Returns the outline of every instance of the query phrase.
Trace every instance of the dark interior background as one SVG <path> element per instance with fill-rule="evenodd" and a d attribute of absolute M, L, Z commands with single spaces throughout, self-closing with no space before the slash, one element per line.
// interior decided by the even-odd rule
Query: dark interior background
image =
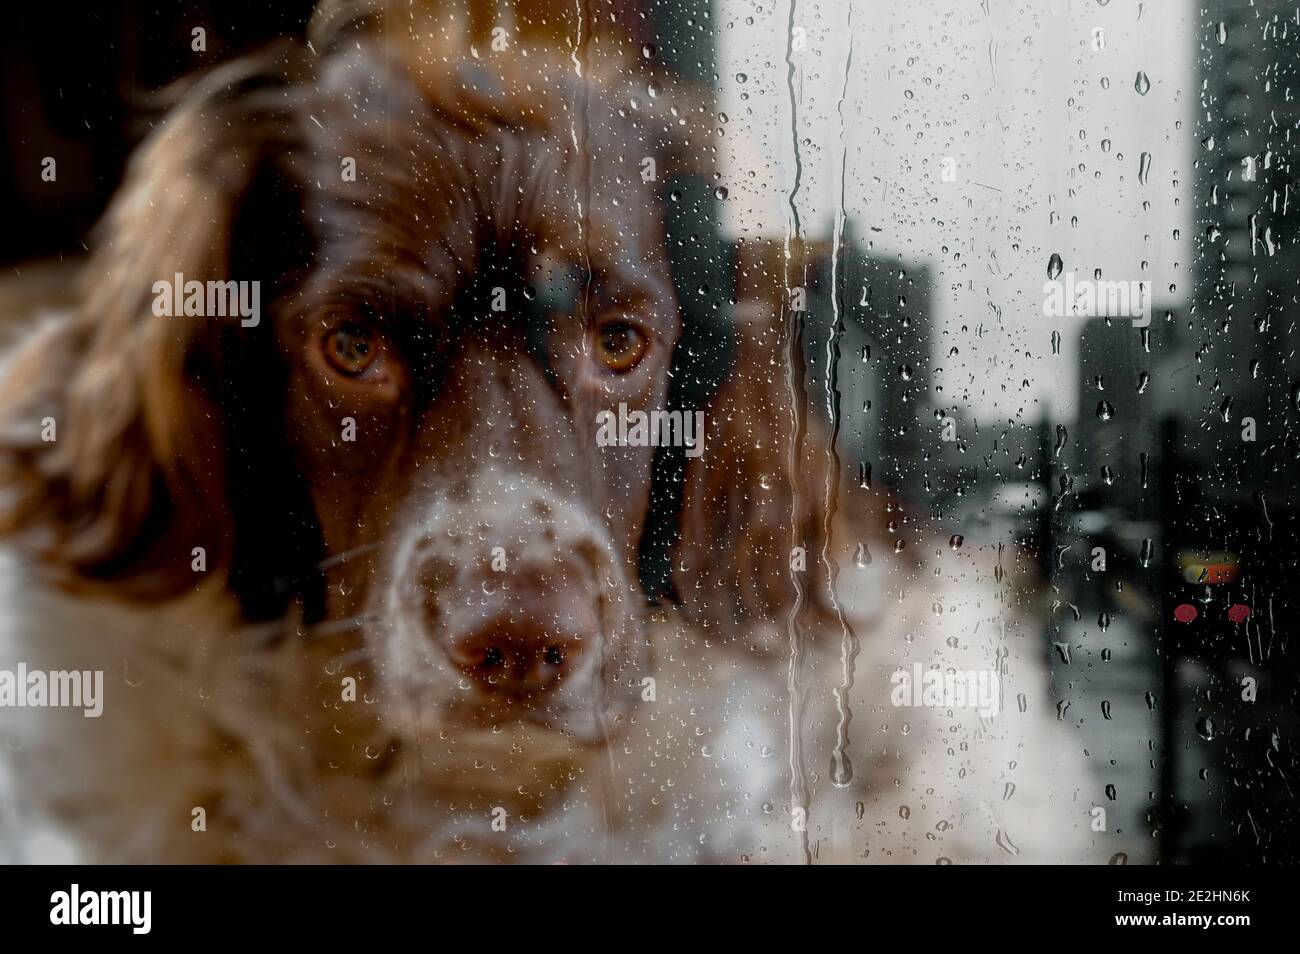
<path fill-rule="evenodd" d="M 0 41 L 0 117 L 4 146 L 0 156 L 0 212 L 11 227 L 0 232 L 0 257 L 6 264 L 79 250 L 86 234 L 104 208 L 117 183 L 130 150 L 147 131 L 156 91 L 190 72 L 235 57 L 279 35 L 302 33 L 313 5 L 311 0 L 143 0 L 62 0 L 58 3 L 16 3 L 7 5 Z M 57 157 L 58 176 L 55 182 L 41 181 L 41 162 L 45 156 Z M 193 28 L 206 29 L 206 52 L 191 50 Z"/>

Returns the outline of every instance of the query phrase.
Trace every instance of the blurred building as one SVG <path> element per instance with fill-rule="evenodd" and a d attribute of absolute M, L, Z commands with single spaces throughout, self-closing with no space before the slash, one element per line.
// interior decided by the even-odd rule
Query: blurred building
<path fill-rule="evenodd" d="M 849 235 L 846 239 L 832 287 L 832 264 L 828 252 L 820 257 L 809 276 L 809 296 L 804 345 L 808 364 L 808 384 L 811 408 L 826 423 L 833 411 L 839 418 L 839 445 L 842 456 L 852 463 L 860 480 L 893 491 L 905 499 L 917 500 L 925 496 L 923 452 L 934 436 L 929 386 L 932 328 L 931 275 L 928 267 L 863 250 Z"/>
<path fill-rule="evenodd" d="M 1071 447 L 1076 494 L 1092 494 L 1105 499 L 1107 505 L 1135 511 L 1141 482 L 1141 454 L 1152 451 L 1150 440 L 1154 433 L 1150 420 L 1142 420 L 1148 406 L 1139 393 L 1140 373 L 1151 370 L 1140 361 L 1139 329 L 1134 328 L 1131 319 L 1081 318 L 1076 406 L 1079 410 Z"/>
<path fill-rule="evenodd" d="M 1173 861 L 1295 861 L 1300 849 L 1290 777 L 1297 761 L 1297 667 L 1284 648 L 1294 589 L 1297 522 L 1297 382 L 1300 378 L 1296 347 L 1300 258 L 1295 247 L 1298 191 L 1295 130 L 1300 114 L 1295 98 L 1300 37 L 1293 2 L 1212 0 L 1200 8 L 1198 103 L 1193 191 L 1197 228 L 1192 302 L 1167 360 L 1168 410 L 1162 429 L 1163 626 L 1165 751 L 1163 825 L 1164 857 Z M 1195 623 L 1171 622 L 1174 604 L 1197 608 Z M 1232 623 L 1225 612 L 1230 605 L 1248 609 L 1246 621 Z M 1268 687 L 1256 696 L 1242 691 L 1245 685 Z M 1202 568 L 1212 561 L 1216 568 L 1214 580 Z"/>
<path fill-rule="evenodd" d="M 1299 78 L 1295 5 L 1290 3 L 1215 0 L 1202 6 L 1200 112 L 1194 198 L 1199 232 L 1191 319 L 1202 382 L 1184 390 L 1184 408 L 1204 430 L 1185 449 L 1198 460 L 1234 470 L 1241 458 L 1257 458 L 1262 445 L 1296 445 L 1297 408 L 1294 389 L 1300 377 L 1300 360 L 1295 353 L 1293 327 L 1300 314 L 1297 299 L 1300 259 L 1295 245 L 1300 182 L 1297 178 L 1295 134 L 1300 108 L 1293 91 Z M 1240 439 L 1241 422 L 1247 417 L 1255 419 L 1260 436 L 1253 447 Z M 1292 478 L 1276 481 L 1275 494 L 1294 500 Z"/>

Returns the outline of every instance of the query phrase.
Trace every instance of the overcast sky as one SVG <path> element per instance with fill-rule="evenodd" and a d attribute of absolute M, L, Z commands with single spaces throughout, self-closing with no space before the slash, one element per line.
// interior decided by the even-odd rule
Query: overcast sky
<path fill-rule="evenodd" d="M 1053 416 L 1074 416 L 1076 345 L 1081 319 L 1043 318 L 1040 305 L 1049 257 L 1055 251 L 1077 276 L 1152 281 L 1157 304 L 1186 295 L 1192 246 L 1190 193 L 1197 91 L 1194 71 L 1201 31 L 1189 0 L 838 0 L 777 2 L 766 0 L 721 0 L 717 22 L 727 185 L 726 220 L 734 236 L 785 233 L 795 166 L 786 60 L 791 21 L 805 48 L 794 52 L 801 184 L 795 201 L 807 236 L 830 237 L 840 189 L 841 154 L 845 163 L 845 212 L 876 252 L 931 266 L 936 326 L 931 346 L 946 404 L 959 404 L 979 416 L 1040 418 L 1043 401 Z M 1152 154 L 1148 183 L 1137 181 L 1141 153 Z M 941 179 L 943 157 L 955 159 L 955 182 Z M 1051 331 L 1062 332 L 1061 355 L 1051 355 Z M 1150 80 L 1144 95 L 1135 88 L 1139 71 Z M 1096 28 L 1104 30 L 1104 50 L 1093 49 Z M 1117 323 L 1114 333 L 1137 339 L 1136 332 Z"/>

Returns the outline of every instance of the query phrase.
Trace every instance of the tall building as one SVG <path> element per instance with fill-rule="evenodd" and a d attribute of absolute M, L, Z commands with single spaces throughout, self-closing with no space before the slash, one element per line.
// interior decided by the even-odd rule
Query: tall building
<path fill-rule="evenodd" d="M 1136 340 L 1140 334 L 1129 319 L 1081 318 L 1075 429 L 1072 447 L 1076 493 L 1094 493 L 1100 503 L 1112 506 L 1129 504 L 1137 498 L 1140 487 L 1141 454 L 1153 451 L 1149 439 L 1154 429 L 1141 420 L 1145 406 L 1139 391 L 1139 377 L 1142 372 L 1141 350 Z"/>
<path fill-rule="evenodd" d="M 1296 326 L 1300 316 L 1300 256 L 1295 245 L 1300 182 L 1296 177 L 1299 110 L 1295 94 L 1300 72 L 1300 16 L 1294 3 L 1277 0 L 1209 0 L 1200 7 L 1198 96 L 1193 191 L 1196 237 L 1193 294 L 1171 353 L 1162 496 L 1164 549 L 1162 655 L 1166 667 L 1162 826 L 1166 833 L 1166 861 L 1225 861 L 1294 860 L 1300 850 L 1287 767 L 1296 764 L 1295 664 L 1289 653 L 1275 651 L 1292 617 L 1295 570 L 1294 540 L 1300 528 L 1296 385 L 1300 378 Z M 1210 553 L 1227 572 L 1228 581 L 1210 585 L 1195 569 Z M 1169 621 L 1175 603 L 1200 606 L 1200 628 Z M 1234 625 L 1224 617 L 1225 606 L 1234 603 L 1250 610 L 1249 619 Z M 1256 698 L 1241 692 L 1247 682 L 1272 688 Z"/>
<path fill-rule="evenodd" d="M 1202 7 L 1197 160 L 1193 196 L 1198 231 L 1193 303 L 1190 315 L 1199 382 L 1189 382 L 1180 395 L 1190 430 L 1197 435 L 1186 450 L 1203 462 L 1232 468 L 1240 458 L 1256 459 L 1261 444 L 1294 443 L 1298 413 L 1292 394 L 1300 373 L 1292 329 L 1300 315 L 1300 258 L 1295 245 L 1300 182 L 1297 178 L 1297 129 L 1300 107 L 1294 92 L 1300 76 L 1300 29 L 1295 4 L 1269 0 L 1247 4 L 1234 0 L 1214 0 Z M 1246 417 L 1254 420 L 1259 434 L 1254 447 L 1240 437 Z M 1286 479 L 1275 489 L 1291 499 L 1294 482 Z"/>
<path fill-rule="evenodd" d="M 838 265 L 835 290 L 831 286 L 831 261 L 823 255 L 809 281 L 809 298 L 805 340 L 810 397 L 814 412 L 826 421 L 833 409 L 840 419 L 839 449 L 873 485 L 888 488 L 906 499 L 919 499 L 924 495 L 923 476 L 927 428 L 933 430 L 929 386 L 931 355 L 931 275 L 928 267 L 865 251 L 848 239 Z M 827 380 L 828 359 L 837 366 L 835 381 Z M 827 352 L 837 329 L 835 351 Z"/>

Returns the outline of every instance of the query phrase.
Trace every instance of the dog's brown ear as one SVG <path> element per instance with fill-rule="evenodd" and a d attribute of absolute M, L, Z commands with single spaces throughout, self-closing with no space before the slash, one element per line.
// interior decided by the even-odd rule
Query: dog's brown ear
<path fill-rule="evenodd" d="M 240 334 L 240 319 L 157 314 L 156 303 L 176 281 L 230 280 L 234 222 L 276 118 L 270 113 L 257 123 L 250 113 L 263 64 L 246 62 L 212 75 L 189 92 L 133 157 L 125 182 L 101 225 L 100 241 L 84 271 L 80 304 L 69 314 L 50 318 L 5 360 L 0 385 L 0 531 L 68 584 L 110 584 L 115 595 L 148 598 L 172 595 L 229 564 L 233 528 L 226 496 L 227 467 L 221 405 L 222 354 L 232 334 Z"/>
<path fill-rule="evenodd" d="M 797 422 L 791 409 L 805 400 L 803 353 L 791 355 L 784 273 L 787 269 L 782 248 L 774 243 L 748 243 L 739 247 L 734 339 L 730 367 L 705 410 L 705 446 L 701 456 L 687 461 L 679 543 L 674 560 L 674 588 L 687 613 L 725 638 L 740 624 L 745 633 L 764 623 L 784 624 L 801 591 L 805 607 L 820 612 L 823 596 L 816 572 L 823 535 L 821 495 L 824 475 L 824 443 L 819 432 Z"/>

